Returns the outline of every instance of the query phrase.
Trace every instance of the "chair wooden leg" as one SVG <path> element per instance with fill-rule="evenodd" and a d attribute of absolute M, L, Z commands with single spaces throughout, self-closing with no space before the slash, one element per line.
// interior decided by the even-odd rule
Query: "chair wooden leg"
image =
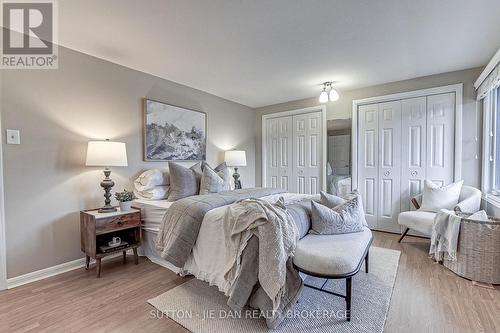
<path fill-rule="evenodd" d="M 90 261 L 90 256 L 86 255 L 86 260 L 85 269 L 87 270 L 89 269 Z"/>
<path fill-rule="evenodd" d="M 402 243 L 401 242 L 405 236 L 406 236 L 410 229 L 408 228 L 407 227 L 405 231 L 404 231 L 402 235 L 398 241 L 398 243 Z"/>
<path fill-rule="evenodd" d="M 351 297 L 352 281 L 352 277 L 348 277 L 347 279 L 346 277 L 346 320 L 349 321 L 351 320 Z"/>
<path fill-rule="evenodd" d="M 127 252 L 125 251 L 123 251 L 123 264 L 126 264 L 126 258 Z"/>
<path fill-rule="evenodd" d="M 369 251 L 367 251 L 367 253 L 365 257 L 365 272 L 368 273 L 369 271 Z"/>

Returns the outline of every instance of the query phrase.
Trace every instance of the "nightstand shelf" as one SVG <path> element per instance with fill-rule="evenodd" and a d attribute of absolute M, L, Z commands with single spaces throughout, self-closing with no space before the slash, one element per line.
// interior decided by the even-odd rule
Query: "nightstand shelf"
<path fill-rule="evenodd" d="M 97 209 L 80 211 L 81 249 L 86 255 L 86 269 L 89 269 L 90 258 L 96 259 L 97 277 L 100 277 L 101 269 L 101 260 L 102 258 L 122 252 L 124 264 L 126 261 L 126 252 L 133 249 L 135 264 L 138 264 L 138 258 L 137 249 L 141 244 L 142 239 L 140 210 L 134 209 L 124 212 L 120 211 L 109 213 L 99 213 Z M 106 245 L 114 237 L 119 237 L 124 241 L 129 242 L 127 247 L 105 252 L 100 251 L 99 246 Z"/>

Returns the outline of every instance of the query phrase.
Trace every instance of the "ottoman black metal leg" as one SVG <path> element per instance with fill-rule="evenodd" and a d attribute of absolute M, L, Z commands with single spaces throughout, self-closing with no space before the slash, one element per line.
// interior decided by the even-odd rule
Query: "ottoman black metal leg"
<path fill-rule="evenodd" d="M 346 277 L 346 320 L 349 321 L 350 321 L 351 317 L 351 295 L 352 281 L 352 277 L 348 277 L 347 279 Z"/>
<path fill-rule="evenodd" d="M 369 271 L 369 251 L 367 251 L 365 258 L 365 272 L 368 273 Z"/>

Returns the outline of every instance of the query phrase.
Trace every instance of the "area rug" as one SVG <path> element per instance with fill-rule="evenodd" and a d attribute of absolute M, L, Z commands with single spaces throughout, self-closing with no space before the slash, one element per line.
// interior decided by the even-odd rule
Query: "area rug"
<path fill-rule="evenodd" d="M 364 270 L 364 266 L 353 279 L 352 290 L 352 310 L 350 323 L 345 320 L 345 299 L 334 296 L 308 288 L 304 288 L 299 301 L 289 313 L 281 325 L 271 332 L 287 333 L 293 332 L 383 332 L 398 268 L 400 252 L 376 247 L 371 247 L 370 252 L 370 265 L 368 275 Z M 154 318 L 168 317 L 194 333 L 246 333 L 269 332 L 264 319 L 259 318 L 259 313 L 246 310 L 239 312 L 233 312 L 226 304 L 228 298 L 215 287 L 196 279 L 193 279 L 147 301 L 158 310 Z M 329 290 L 345 295 L 345 280 L 330 280 L 324 287 Z M 325 280 L 309 277 L 305 280 L 310 284 L 321 286 Z"/>

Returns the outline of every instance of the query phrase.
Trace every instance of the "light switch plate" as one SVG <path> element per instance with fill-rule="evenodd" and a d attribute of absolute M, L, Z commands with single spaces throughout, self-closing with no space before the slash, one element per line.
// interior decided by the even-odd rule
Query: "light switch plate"
<path fill-rule="evenodd" d="M 19 130 L 15 130 L 7 129 L 6 132 L 7 140 L 7 144 L 14 144 L 19 145 L 20 143 L 20 134 Z"/>

